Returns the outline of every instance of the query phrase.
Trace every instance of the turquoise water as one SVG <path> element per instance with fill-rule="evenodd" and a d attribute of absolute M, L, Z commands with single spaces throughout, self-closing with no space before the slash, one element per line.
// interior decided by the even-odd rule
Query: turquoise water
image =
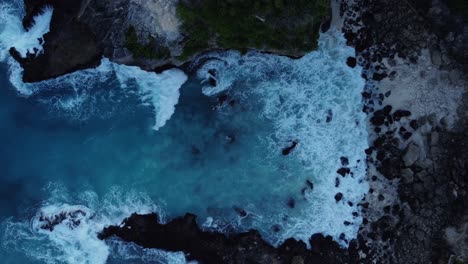
<path fill-rule="evenodd" d="M 170 70 L 159 75 L 144 72 L 135 67 L 119 66 L 104 60 L 98 69 L 87 70 L 46 82 L 32 85 L 23 84 L 19 79 L 21 68 L 4 52 L 11 44 L 10 39 L 23 39 L 29 36 L 18 24 L 21 16 L 21 4 L 12 6 L 2 4 L 0 26 L 3 61 L 0 66 L 0 154 L 1 204 L 0 213 L 2 244 L 0 255 L 9 263 L 140 263 L 144 262 L 171 263 L 185 263 L 183 255 L 143 249 L 115 241 L 104 243 L 95 236 L 105 225 L 116 224 L 133 212 L 159 212 L 165 221 L 188 212 L 197 214 L 199 223 L 204 229 L 228 232 L 257 228 L 270 243 L 277 244 L 290 237 L 306 240 L 314 233 L 321 232 L 331 235 L 345 247 L 346 241 L 337 239 L 343 232 L 348 239 L 354 237 L 362 217 L 352 215 L 368 187 L 364 180 L 365 168 L 363 151 L 367 146 L 367 135 L 360 93 L 364 85 L 359 68 L 351 69 L 345 63 L 347 57 L 354 54 L 340 34 L 333 30 L 321 36 L 319 49 L 296 61 L 278 56 L 252 53 L 242 56 L 234 51 L 206 55 L 212 59 L 190 77 L 178 70 Z M 66 221 L 52 231 L 40 229 L 40 215 L 53 215 L 78 209 L 89 212 L 78 227 L 70 227 Z M 341 167 L 340 157 L 347 157 L 354 176 L 341 177 L 335 171 Z M 291 145 L 292 140 L 299 143 L 289 156 L 282 155 L 282 149 Z M 218 87 L 209 87 L 207 79 L 214 68 Z M 35 21 L 42 29 L 47 30 L 47 13 Z M 337 192 L 344 193 L 344 199 L 337 203 L 334 198 Z M 314 184 L 313 191 L 308 187 L 307 180 Z M 340 185 L 335 187 L 336 177 L 340 177 Z M 344 225 L 343 221 L 351 221 L 352 225 Z M 28 45 L 32 41 L 20 41 Z"/>

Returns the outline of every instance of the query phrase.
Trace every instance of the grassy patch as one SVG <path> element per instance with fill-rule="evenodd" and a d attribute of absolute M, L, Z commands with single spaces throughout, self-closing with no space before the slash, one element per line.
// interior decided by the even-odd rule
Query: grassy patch
<path fill-rule="evenodd" d="M 183 22 L 182 29 L 187 36 L 184 52 L 181 57 L 185 58 L 208 47 L 210 40 L 215 42 L 218 47 L 245 51 L 250 48 L 276 50 L 292 53 L 308 51 L 315 49 L 320 25 L 322 18 L 329 14 L 329 0 L 297 0 L 293 1 L 279 0 L 203 0 L 199 1 L 180 1 L 176 12 Z"/>
<path fill-rule="evenodd" d="M 155 59 L 164 59 L 169 58 L 170 52 L 168 48 L 158 43 L 153 37 L 149 35 L 146 44 L 143 44 L 139 41 L 138 36 L 134 27 L 130 26 L 127 30 L 125 36 L 125 45 L 127 49 L 131 51 L 134 56 L 138 58 Z"/>

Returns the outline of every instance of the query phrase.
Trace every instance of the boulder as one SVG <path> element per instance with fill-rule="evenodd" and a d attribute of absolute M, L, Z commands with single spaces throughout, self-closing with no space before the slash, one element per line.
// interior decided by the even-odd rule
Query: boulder
<path fill-rule="evenodd" d="M 403 157 L 404 164 L 408 167 L 412 165 L 418 160 L 420 155 L 420 151 L 419 146 L 413 143 L 411 143 L 406 150 L 406 152 Z"/>
<path fill-rule="evenodd" d="M 414 174 L 412 170 L 408 168 L 406 168 L 401 171 L 401 176 L 405 183 L 412 183 L 414 179 Z"/>

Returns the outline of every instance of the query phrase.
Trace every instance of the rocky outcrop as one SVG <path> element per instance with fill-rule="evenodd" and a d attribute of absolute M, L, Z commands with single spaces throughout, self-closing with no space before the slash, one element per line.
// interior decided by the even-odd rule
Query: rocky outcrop
<path fill-rule="evenodd" d="M 362 203 L 363 211 L 366 216 L 360 232 L 373 255 L 365 260 L 380 263 L 454 263 L 466 254 L 458 247 L 448 246 L 445 231 L 448 226 L 463 226 L 465 208 L 468 201 L 467 191 L 468 174 L 466 169 L 468 158 L 464 153 L 468 153 L 467 110 L 466 81 L 460 76 L 442 79 L 444 83 L 442 92 L 429 94 L 431 87 L 426 87 L 428 77 L 423 73 L 429 69 L 436 69 L 435 73 L 447 76 L 452 72 L 463 72 L 463 65 L 459 64 L 460 58 L 466 57 L 462 49 L 464 23 L 460 17 L 449 15 L 443 1 L 388 1 L 368 0 L 364 1 L 343 1 L 342 14 L 346 16 L 344 30 L 349 44 L 356 47 L 358 63 L 364 67 L 363 77 L 368 81 L 362 96 L 366 104 L 363 111 L 369 114 L 371 125 L 370 148 L 365 151 L 368 155 L 370 192 Z M 406 65 L 418 65 L 423 62 L 421 73 L 410 80 L 415 86 L 395 81 L 405 68 L 395 67 L 399 63 Z M 459 102 L 458 115 L 449 112 L 447 106 L 440 111 L 438 107 L 447 102 L 438 98 L 451 96 L 454 90 L 458 90 L 455 102 Z M 413 104 L 406 104 L 410 109 L 401 108 L 392 103 L 412 99 Z M 446 116 L 455 115 L 453 125 L 449 127 Z M 438 103 L 428 108 L 426 99 Z M 461 239 L 459 235 L 454 235 L 452 241 Z"/>
<path fill-rule="evenodd" d="M 21 58 L 13 48 L 10 53 L 19 61 L 24 70 L 23 81 L 28 82 L 35 82 L 55 77 L 78 70 L 96 66 L 103 56 L 117 63 L 140 66 L 143 70 L 152 71 L 166 65 L 180 66 L 196 57 L 201 53 L 215 49 L 236 49 L 244 52 L 249 49 L 298 57 L 315 48 L 321 21 L 329 13 L 328 1 L 316 0 L 306 4 L 307 9 L 297 8 L 299 3 L 291 3 L 284 5 L 282 1 L 268 2 L 254 4 L 250 2 L 213 1 L 143 0 L 77 0 L 72 2 L 65 0 L 24 0 L 26 9 L 23 25 L 28 29 L 34 17 L 47 5 L 54 8 L 50 31 L 44 36 L 43 54 L 31 54 L 26 58 Z M 224 22 L 224 28 L 220 29 L 216 26 L 207 31 L 208 27 Z M 229 15 L 234 10 L 241 13 L 237 16 Z M 216 7 L 214 13 L 211 7 L 205 10 L 208 5 Z M 254 5 L 258 10 L 252 14 Z M 223 15 L 218 10 L 229 12 Z M 214 22 L 209 20 L 218 15 Z M 196 21 L 189 20 L 196 15 Z M 264 18 L 268 14 L 268 19 Z"/>
<path fill-rule="evenodd" d="M 89 26 L 78 19 L 81 6 L 84 0 L 79 0 L 71 2 L 66 0 L 25 0 L 26 15 L 23 21 L 25 29 L 30 27 L 34 16 L 41 12 L 45 5 L 53 6 L 55 10 L 53 14 L 50 27 L 50 31 L 44 37 L 43 53 L 37 56 L 34 54 L 29 54 L 26 58 L 22 58 L 13 47 L 10 51 L 11 55 L 21 64 L 24 70 L 23 79 L 26 82 L 33 82 L 48 79 L 70 73 L 78 70 L 97 66 L 101 60 L 103 49 Z"/>
<path fill-rule="evenodd" d="M 202 263 L 211 264 L 217 264 L 222 263 L 227 264 L 242 263 L 275 264 L 306 263 L 310 264 L 356 263 L 358 258 L 356 244 L 352 242 L 349 249 L 343 249 L 329 236 L 325 237 L 320 234 L 312 235 L 310 242 L 313 250 L 308 250 L 304 242 L 288 239 L 283 244 L 276 248 L 265 242 L 257 231 L 252 230 L 244 233 L 228 235 L 201 230 L 195 221 L 196 217 L 191 214 L 187 214 L 183 217 L 175 219 L 166 224 L 159 223 L 157 214 L 140 215 L 133 214 L 120 225 L 107 227 L 99 235 L 100 240 L 116 236 L 126 241 L 132 242 L 147 248 L 156 248 L 171 251 L 184 251 L 188 260 L 196 260 Z"/>

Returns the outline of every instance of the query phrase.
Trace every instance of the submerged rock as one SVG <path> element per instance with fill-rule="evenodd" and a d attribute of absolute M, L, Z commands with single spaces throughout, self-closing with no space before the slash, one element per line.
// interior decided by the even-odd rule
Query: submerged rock
<path fill-rule="evenodd" d="M 298 143 L 298 141 L 293 141 L 291 144 L 291 146 L 284 148 L 283 147 L 282 154 L 282 155 L 286 155 L 285 156 L 290 154 L 292 151 L 293 150 L 294 150 Z"/>

